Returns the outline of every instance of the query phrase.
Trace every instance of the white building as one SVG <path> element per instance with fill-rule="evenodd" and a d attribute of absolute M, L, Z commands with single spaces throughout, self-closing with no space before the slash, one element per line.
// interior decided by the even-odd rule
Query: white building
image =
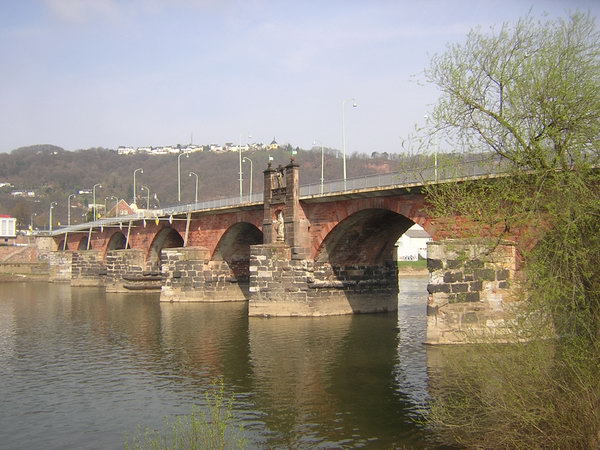
<path fill-rule="evenodd" d="M 120 146 L 119 146 L 117 150 L 117 153 L 121 155 L 134 154 L 136 153 L 136 149 L 132 147 Z"/>
<path fill-rule="evenodd" d="M 16 219 L 12 217 L 5 215 L 0 215 L 0 238 L 3 238 L 5 242 L 8 241 L 8 238 L 16 238 Z"/>
<path fill-rule="evenodd" d="M 427 242 L 432 240 L 428 233 L 420 226 L 415 224 L 405 232 L 396 243 L 396 256 L 398 261 L 415 261 L 419 259 L 427 259 Z"/>

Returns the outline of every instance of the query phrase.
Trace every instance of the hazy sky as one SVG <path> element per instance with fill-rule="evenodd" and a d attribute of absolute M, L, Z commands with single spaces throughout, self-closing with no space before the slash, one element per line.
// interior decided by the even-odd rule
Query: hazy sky
<path fill-rule="evenodd" d="M 99 146 L 114 148 L 120 145 L 142 146 L 188 143 L 192 133 L 194 143 L 216 143 L 244 141 L 270 142 L 274 136 L 278 142 L 308 148 L 316 138 L 326 146 L 341 148 L 342 101 L 355 96 L 358 108 L 346 107 L 347 151 L 398 151 L 401 142 L 422 119 L 436 99 L 436 89 L 419 82 L 431 56 L 444 50 L 446 43 L 461 41 L 473 27 L 487 28 L 524 16 L 531 8 L 534 14 L 564 15 L 570 10 L 589 10 L 598 17 L 600 2 L 589 0 L 522 1 L 451 1 L 253 0 L 0 0 L 0 152 L 31 144 L 52 143 L 70 150 Z"/>

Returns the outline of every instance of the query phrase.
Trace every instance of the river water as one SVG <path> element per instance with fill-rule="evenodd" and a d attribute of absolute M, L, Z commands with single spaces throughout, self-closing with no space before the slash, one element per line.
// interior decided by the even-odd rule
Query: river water
<path fill-rule="evenodd" d="M 204 394 L 217 377 L 222 379 L 227 393 L 235 397 L 234 417 L 243 425 L 250 448 L 384 448 L 425 446 L 425 434 L 415 422 L 427 401 L 426 317 L 426 277 L 400 278 L 399 313 L 313 318 L 247 318 L 247 303 L 189 304 L 159 303 L 156 295 L 130 294 L 108 294 L 99 289 L 40 283 L 5 283 L 0 285 L 0 449 L 122 448 L 139 427 L 161 427 L 164 418 L 189 413 L 194 404 L 203 405 Z"/>

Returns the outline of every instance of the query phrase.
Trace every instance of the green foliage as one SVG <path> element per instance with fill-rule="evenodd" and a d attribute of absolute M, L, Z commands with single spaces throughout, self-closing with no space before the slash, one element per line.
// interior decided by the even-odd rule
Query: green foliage
<path fill-rule="evenodd" d="M 439 444 L 451 444 L 469 448 L 561 448 L 578 449 L 599 448 L 598 426 L 600 419 L 600 381 L 597 376 L 597 360 L 588 359 L 590 352 L 572 354 L 573 350 L 580 347 L 560 342 L 538 340 L 523 344 L 507 344 L 472 346 L 438 349 L 443 355 L 444 362 L 430 372 L 430 383 L 433 402 L 427 425 L 434 429 L 433 440 Z"/>
<path fill-rule="evenodd" d="M 434 58 L 428 76 L 442 89 L 442 98 L 432 116 L 430 136 L 447 131 L 450 140 L 469 152 L 477 148 L 497 154 L 505 176 L 461 183 L 438 184 L 427 189 L 433 214 L 443 217 L 461 216 L 473 236 L 515 240 L 522 260 L 523 286 L 530 314 L 551 319 L 559 340 L 551 344 L 544 342 L 502 347 L 482 347 L 482 356 L 471 365 L 463 361 L 449 365 L 453 381 L 434 400 L 429 424 L 442 441 L 472 447 L 516 448 L 548 447 L 557 448 L 597 448 L 600 444 L 600 386 L 596 376 L 600 354 L 600 130 L 600 37 L 590 16 L 577 13 L 565 20 L 538 22 L 529 17 L 488 36 L 472 31 L 464 45 L 452 45 L 445 54 Z M 535 321 L 522 321 L 520 333 L 540 338 Z M 438 222 L 451 230 L 453 219 Z"/>
<path fill-rule="evenodd" d="M 241 449 L 246 448 L 247 444 L 243 434 L 243 426 L 235 424 L 233 414 L 234 398 L 226 394 L 223 381 L 219 379 L 215 386 L 205 394 L 206 405 L 202 407 L 195 406 L 189 415 L 180 416 L 175 419 L 165 419 L 164 430 L 144 429 L 137 432 L 130 443 L 128 439 L 125 445 L 125 449 L 151 449 L 155 450 L 166 449 L 184 449 L 189 450 Z"/>
<path fill-rule="evenodd" d="M 446 53 L 434 57 L 430 69 L 426 72 L 428 79 L 440 88 L 442 96 L 432 115 L 433 131 L 445 133 L 456 144 L 471 151 L 492 150 L 520 168 L 543 169 L 559 167 L 565 169 L 584 162 L 589 155 L 597 157 L 600 151 L 597 128 L 600 120 L 600 93 L 598 87 L 600 80 L 600 38 L 593 19 L 588 15 L 577 13 L 565 20 L 538 22 L 529 16 L 512 25 L 504 25 L 499 32 L 487 35 L 476 31 L 470 33 L 465 44 L 450 45 Z"/>
<path fill-rule="evenodd" d="M 400 270 L 404 269 L 415 270 L 426 270 L 427 268 L 427 261 L 423 259 L 420 259 L 416 261 L 397 261 L 397 265 Z"/>

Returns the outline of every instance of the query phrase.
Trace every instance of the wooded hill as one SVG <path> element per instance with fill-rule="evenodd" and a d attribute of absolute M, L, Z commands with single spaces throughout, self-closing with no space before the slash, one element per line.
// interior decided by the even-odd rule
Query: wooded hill
<path fill-rule="evenodd" d="M 143 174 L 137 172 L 136 179 L 139 206 L 146 207 L 146 191 L 140 191 L 141 185 L 148 186 L 150 193 L 150 206 L 154 208 L 177 204 L 177 155 L 150 155 L 146 154 L 120 155 L 115 151 L 101 148 L 73 151 L 68 151 L 52 145 L 37 145 L 16 149 L 10 153 L 0 154 L 0 183 L 9 183 L 13 186 L 0 186 L 0 214 L 9 214 L 17 218 L 20 227 L 28 227 L 33 213 L 35 227 L 42 229 L 48 226 L 49 205 L 53 201 L 58 202 L 53 212 L 55 222 L 65 223 L 67 219 L 67 199 L 70 194 L 85 190 L 91 191 L 94 184 L 100 183 L 103 188 L 96 188 L 96 203 L 104 204 L 107 197 L 109 210 L 114 202 L 113 196 L 131 202 L 133 198 L 133 171 L 138 168 L 143 168 Z M 191 170 L 199 175 L 198 198 L 202 201 L 239 195 L 239 161 L 237 152 L 222 153 L 198 152 L 181 158 L 181 195 L 183 204 L 193 202 L 195 193 L 195 176 L 188 176 Z M 369 155 L 355 153 L 347 156 L 347 172 L 349 178 L 394 171 L 414 158 L 376 153 Z M 268 156 L 273 157 L 273 167 L 289 164 L 292 147 L 288 145 L 276 151 L 246 152 L 242 154 L 253 161 L 253 192 L 263 192 L 263 171 L 267 166 Z M 321 174 L 321 152 L 319 147 L 311 150 L 297 149 L 296 160 L 300 165 L 300 184 L 319 183 Z M 325 149 L 324 177 L 326 182 L 342 178 L 342 159 L 337 150 Z M 79 223 L 93 199 L 91 194 L 78 194 L 72 201 L 71 223 Z M 250 163 L 243 162 L 244 196 L 249 193 Z M 12 195 L 17 191 L 31 191 L 35 193 L 34 197 Z"/>

